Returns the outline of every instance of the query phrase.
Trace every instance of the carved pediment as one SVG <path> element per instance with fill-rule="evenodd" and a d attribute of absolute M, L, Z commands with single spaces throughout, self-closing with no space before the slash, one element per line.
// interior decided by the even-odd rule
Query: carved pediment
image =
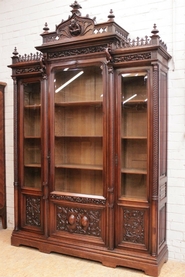
<path fill-rule="evenodd" d="M 79 36 L 83 36 L 87 34 L 93 34 L 94 28 L 94 22 L 92 19 L 85 17 L 81 17 L 77 15 L 74 13 L 68 20 L 63 22 L 56 27 L 56 32 L 58 36 L 59 39 L 66 38 L 76 37 Z"/>

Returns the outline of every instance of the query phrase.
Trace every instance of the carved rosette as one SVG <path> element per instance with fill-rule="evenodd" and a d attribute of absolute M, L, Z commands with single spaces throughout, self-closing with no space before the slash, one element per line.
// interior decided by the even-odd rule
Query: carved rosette
<path fill-rule="evenodd" d="M 124 209 L 123 214 L 124 218 L 123 225 L 123 240 L 124 242 L 128 242 L 135 243 L 144 244 L 144 212 L 139 210 L 128 209 Z"/>
<path fill-rule="evenodd" d="M 35 197 L 27 196 L 26 199 L 26 225 L 29 225 L 39 227 L 41 226 L 41 201 L 40 197 Z"/>
<path fill-rule="evenodd" d="M 64 207 L 58 206 L 56 207 L 57 215 L 57 219 L 56 217 L 57 223 L 57 230 L 60 231 L 65 231 L 73 233 L 90 235 L 93 236 L 100 237 L 101 235 L 100 220 L 101 222 L 101 214 L 100 210 L 89 210 L 78 208 Z"/>

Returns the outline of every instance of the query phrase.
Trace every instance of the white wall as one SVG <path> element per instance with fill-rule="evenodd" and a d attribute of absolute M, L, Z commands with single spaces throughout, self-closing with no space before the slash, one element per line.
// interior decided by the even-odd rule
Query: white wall
<path fill-rule="evenodd" d="M 185 32 L 185 0 L 114 0 L 78 0 L 82 7 L 82 15 L 89 14 L 92 19 L 95 15 L 98 23 L 106 21 L 110 10 L 112 7 L 115 17 L 115 21 L 129 32 L 131 38 L 142 37 L 146 35 L 150 35 L 153 28 L 153 24 L 156 23 L 161 37 L 168 47 L 168 51 L 173 57 L 169 64 L 169 100 L 168 155 L 168 226 L 167 224 L 168 232 L 169 258 L 181 261 L 185 261 Z M 60 23 L 62 19 L 67 19 L 70 14 L 71 8 L 68 6 L 73 3 L 73 0 L 7 0 L 0 0 L 0 80 L 7 83 L 5 95 L 5 100 L 6 108 L 5 112 L 6 144 L 6 167 L 7 201 L 8 227 L 13 228 L 14 221 L 13 214 L 13 106 L 13 83 L 11 77 L 11 70 L 6 66 L 11 63 L 11 57 L 15 46 L 21 55 L 36 52 L 34 46 L 41 45 L 42 42 L 39 34 L 43 32 L 44 23 L 47 22 L 51 32 L 55 30 L 55 25 Z"/>

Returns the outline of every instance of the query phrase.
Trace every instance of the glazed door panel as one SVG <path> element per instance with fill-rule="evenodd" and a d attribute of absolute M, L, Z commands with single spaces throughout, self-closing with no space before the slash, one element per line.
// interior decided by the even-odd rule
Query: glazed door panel
<path fill-rule="evenodd" d="M 116 225 L 120 227 L 115 229 L 115 241 L 116 247 L 130 248 L 146 250 L 148 249 L 149 217 L 149 209 L 148 198 L 149 194 L 148 183 L 149 159 L 148 150 L 148 138 L 149 134 L 148 123 L 148 103 L 150 102 L 149 87 L 149 76 L 146 69 L 134 69 L 130 71 L 120 71 L 118 75 L 117 100 L 118 106 L 116 110 L 117 127 L 117 145 L 118 165 L 116 175 L 116 184 L 117 206 L 115 212 Z"/>
<path fill-rule="evenodd" d="M 50 122 L 51 128 L 51 142 L 50 146 L 51 154 L 51 177 L 50 182 L 51 188 L 51 203 L 50 208 L 55 215 L 55 219 L 51 218 L 51 232 L 56 233 L 64 237 L 69 236 L 71 232 L 77 234 L 76 239 L 83 234 L 89 236 L 101 243 L 105 240 L 105 217 L 106 213 L 105 208 L 105 198 L 104 177 L 105 165 L 103 164 L 105 153 L 105 143 L 104 133 L 105 115 L 103 111 L 104 103 L 104 91 L 101 66 L 90 66 L 92 67 L 72 68 L 63 68 L 55 69 L 51 83 L 53 93 L 52 98 L 51 115 L 52 121 Z"/>
<path fill-rule="evenodd" d="M 43 233 L 44 224 L 43 215 L 44 215 L 43 204 L 43 194 L 44 170 L 43 165 L 44 147 L 47 140 L 47 137 L 43 143 L 44 138 L 43 136 L 44 132 L 43 127 L 44 127 L 43 120 L 43 84 L 39 78 L 35 79 L 23 80 L 19 82 L 20 89 L 18 113 L 20 125 L 19 126 L 19 139 L 20 159 L 19 166 L 20 200 L 20 210 L 24 212 L 21 213 L 20 222 L 21 228 L 30 230 Z"/>
<path fill-rule="evenodd" d="M 55 90 L 54 94 L 55 102 L 55 109 L 54 113 L 55 121 L 55 171 L 54 190 L 58 191 L 96 195 L 103 195 L 103 177 L 102 179 L 103 164 L 103 93 L 101 69 L 96 67 L 75 70 L 58 70 L 55 74 Z"/>

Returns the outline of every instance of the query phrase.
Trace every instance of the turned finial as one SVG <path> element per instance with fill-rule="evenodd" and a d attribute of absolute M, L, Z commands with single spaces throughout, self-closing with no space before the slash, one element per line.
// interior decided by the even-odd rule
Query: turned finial
<path fill-rule="evenodd" d="M 159 32 L 157 29 L 156 23 L 155 25 L 154 23 L 153 30 L 151 32 L 155 37 Z"/>
<path fill-rule="evenodd" d="M 71 9 L 72 14 L 77 14 L 75 15 L 81 16 L 81 14 L 79 10 L 81 8 L 82 8 L 78 3 L 77 1 L 73 1 L 75 2 L 69 6 L 73 8 L 72 11 Z"/>
<path fill-rule="evenodd" d="M 18 54 L 17 49 L 15 46 L 14 50 L 15 51 L 11 53 L 15 56 L 19 55 Z"/>
<path fill-rule="evenodd" d="M 111 9 L 108 16 L 109 20 L 110 21 L 114 21 L 115 15 L 114 17 L 113 10 Z"/>
<path fill-rule="evenodd" d="M 47 22 L 46 22 L 43 29 L 46 34 L 49 30 L 49 28 Z"/>

